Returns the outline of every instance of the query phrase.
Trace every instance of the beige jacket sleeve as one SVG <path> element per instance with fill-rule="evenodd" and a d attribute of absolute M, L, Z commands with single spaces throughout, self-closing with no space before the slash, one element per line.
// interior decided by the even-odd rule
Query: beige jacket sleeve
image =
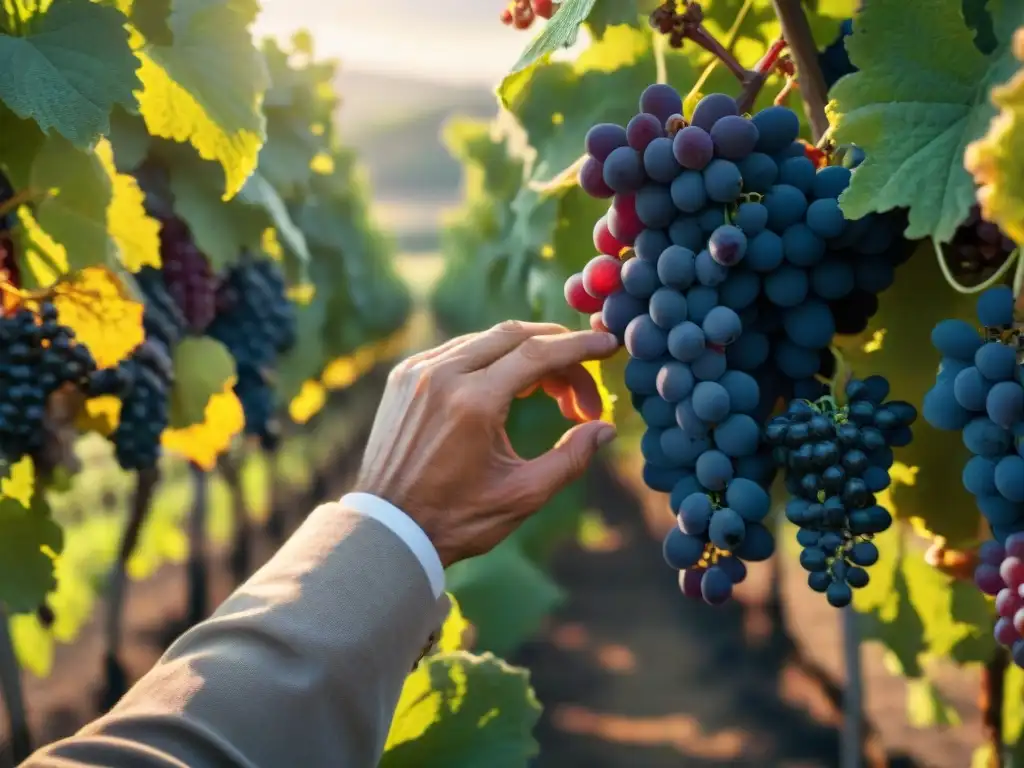
<path fill-rule="evenodd" d="M 193 768 L 365 768 L 378 763 L 403 682 L 448 609 L 447 599 L 435 600 L 422 567 L 405 544 L 385 526 L 333 503 L 320 506 L 273 558 L 226 601 L 211 618 L 183 634 L 111 712 L 72 737 L 42 748 L 22 765 L 32 768 L 90 766 L 109 768 L 161 768 L 184 765 Z"/>

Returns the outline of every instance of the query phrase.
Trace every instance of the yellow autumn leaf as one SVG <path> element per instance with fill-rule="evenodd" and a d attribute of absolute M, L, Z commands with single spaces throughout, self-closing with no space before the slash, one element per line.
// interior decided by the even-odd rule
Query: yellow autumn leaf
<path fill-rule="evenodd" d="M 203 422 L 181 429 L 166 429 L 161 438 L 162 446 L 167 450 L 183 456 L 209 472 L 215 468 L 218 458 L 229 448 L 234 437 L 241 432 L 245 424 L 244 414 L 241 403 L 233 391 L 233 380 L 226 383 L 223 391 L 211 397 L 205 409 L 205 418 Z"/>
<path fill-rule="evenodd" d="M 131 272 L 137 272 L 145 266 L 157 268 L 161 266 L 159 233 L 161 224 L 145 213 L 145 196 L 132 175 L 118 173 L 115 167 L 112 146 L 106 138 L 96 146 L 96 153 L 112 181 L 112 195 L 107 214 L 110 235 L 117 245 L 121 263 Z"/>
<path fill-rule="evenodd" d="M 294 397 L 289 405 L 289 415 L 292 421 L 298 424 L 305 424 L 322 409 L 326 401 L 327 389 L 318 381 L 310 380 L 304 382 L 299 394 Z"/>
<path fill-rule="evenodd" d="M 11 467 L 6 477 L 0 478 L 0 497 L 15 499 L 25 507 L 29 509 L 35 490 L 35 479 L 34 464 L 31 457 L 25 456 Z"/>
<path fill-rule="evenodd" d="M 55 287 L 54 303 L 57 308 L 60 322 L 74 330 L 79 341 L 87 345 L 100 368 L 111 367 L 127 357 L 144 340 L 143 319 L 143 306 L 130 298 L 125 287 L 117 276 L 105 267 L 90 267 L 75 274 Z"/>
<path fill-rule="evenodd" d="M 85 402 L 75 421 L 77 430 L 84 433 L 92 431 L 104 436 L 110 436 L 118 426 L 122 404 L 120 399 L 114 396 L 104 396 L 90 399 Z"/>

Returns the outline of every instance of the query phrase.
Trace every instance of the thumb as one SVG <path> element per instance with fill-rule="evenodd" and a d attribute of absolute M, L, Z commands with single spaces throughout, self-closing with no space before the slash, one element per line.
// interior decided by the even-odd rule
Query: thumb
<path fill-rule="evenodd" d="M 568 484 L 582 476 L 599 449 L 612 441 L 616 435 L 615 426 L 604 421 L 592 421 L 578 425 L 567 431 L 553 448 L 539 457 L 527 462 L 523 468 L 524 480 L 522 487 L 528 488 L 543 504 Z"/>

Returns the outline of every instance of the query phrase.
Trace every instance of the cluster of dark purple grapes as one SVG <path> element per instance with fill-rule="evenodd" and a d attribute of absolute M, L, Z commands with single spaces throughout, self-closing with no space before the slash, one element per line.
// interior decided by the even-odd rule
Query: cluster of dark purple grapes
<path fill-rule="evenodd" d="M 91 379 L 96 372 L 96 363 L 88 347 L 76 341 L 74 331 L 59 322 L 57 309 L 51 302 L 43 302 L 36 313 L 24 307 L 7 316 L 0 316 L 0 457 L 13 464 L 27 455 L 36 455 L 45 449 L 50 431 L 47 424 L 47 408 L 50 396 L 65 385 L 71 385 L 85 391 L 89 391 Z"/>
<path fill-rule="evenodd" d="M 954 319 L 942 321 L 933 329 L 932 342 L 943 356 L 935 385 L 925 396 L 923 410 L 925 419 L 938 429 L 962 432 L 964 444 L 973 455 L 963 469 L 963 482 L 966 489 L 975 496 L 978 508 L 987 521 L 997 541 L 1003 543 L 1010 534 L 1024 532 L 1024 369 L 1020 357 L 1024 344 L 1020 328 L 1014 326 L 1014 298 L 1010 287 L 1000 286 L 984 291 L 977 301 L 977 316 L 984 333 L 965 321 Z"/>
<path fill-rule="evenodd" d="M 916 408 L 904 401 L 886 401 L 890 384 L 882 376 L 871 376 L 863 380 L 851 380 L 845 389 L 849 404 L 839 408 L 828 396 L 814 403 L 804 400 L 793 400 L 784 414 L 770 420 L 764 433 L 779 465 L 785 469 L 787 490 L 794 496 L 786 505 L 786 517 L 800 529 L 796 537 L 802 548 L 800 563 L 809 572 L 808 583 L 812 590 L 825 594 L 829 603 L 835 607 L 850 605 L 853 588 L 865 587 L 869 579 L 866 567 L 876 563 L 879 554 L 870 537 L 887 530 L 893 521 L 888 511 L 877 503 L 876 494 L 890 486 L 889 470 L 894 460 L 892 448 L 908 445 L 912 438 L 911 425 L 917 418 Z"/>
<path fill-rule="evenodd" d="M 118 368 L 122 377 L 120 421 L 111 436 L 119 464 L 126 470 L 142 470 L 154 467 L 162 454 L 161 435 L 169 424 L 169 401 L 174 379 L 173 363 L 167 347 L 156 338 L 147 338 Z"/>
<path fill-rule="evenodd" d="M 731 597 L 734 585 L 741 583 L 747 575 L 746 562 L 760 562 L 770 558 L 775 549 L 773 535 L 763 523 L 769 512 L 771 504 L 768 492 L 758 483 L 744 477 L 733 477 L 720 494 L 695 491 L 684 498 L 679 506 L 677 526 L 670 530 L 663 543 L 663 553 L 667 564 L 679 570 L 679 587 L 685 596 L 715 605 L 723 603 Z"/>
<path fill-rule="evenodd" d="M 163 278 L 168 292 L 178 306 L 186 322 L 188 331 L 198 335 L 203 334 L 215 316 L 216 308 L 217 279 L 207 259 L 197 248 L 186 224 L 178 218 L 166 218 L 161 220 L 160 240 Z"/>
<path fill-rule="evenodd" d="M 579 183 L 590 196 L 612 199 L 608 213 L 596 223 L 593 242 L 601 253 L 565 283 L 569 306 L 591 315 L 591 326 L 617 335 L 630 354 L 625 381 L 648 428 L 642 443 L 645 482 L 655 490 L 671 493 L 671 508 L 680 515 L 684 500 L 701 494 L 724 521 L 737 512 L 719 498 L 738 478 L 768 489 L 778 469 L 762 438 L 761 428 L 779 398 L 816 400 L 827 393 L 817 377 L 832 377 L 835 365 L 829 347 L 836 332 L 859 333 L 877 309 L 876 294 L 891 285 L 895 265 L 909 254 L 898 234 L 896 217 L 872 215 L 858 221 L 845 220 L 836 200 L 849 183 L 853 170 L 843 166 L 815 167 L 798 138 L 799 120 L 790 109 L 774 106 L 745 119 L 730 96 L 714 93 L 699 101 L 689 122 L 681 118 L 682 98 L 668 85 L 651 85 L 640 97 L 640 113 L 625 127 L 601 123 L 588 132 Z M 727 557 L 735 554 L 710 534 L 701 542 L 698 527 L 671 533 L 665 544 L 666 559 L 676 567 L 685 562 L 684 585 L 714 572 L 705 599 L 722 600 L 722 576 L 711 568 L 723 557 L 727 573 L 740 573 Z M 699 542 L 704 549 L 698 561 L 690 562 Z"/>
<path fill-rule="evenodd" d="M 279 426 L 274 417 L 276 402 L 270 377 L 279 357 L 290 349 L 296 341 L 296 317 L 294 308 L 286 294 L 286 283 L 277 265 L 273 261 L 248 258 L 229 271 L 218 292 L 217 313 L 206 333 L 225 345 L 236 361 L 237 373 L 235 392 L 242 404 L 245 415 L 246 433 L 257 436 L 266 448 L 273 448 L 279 435 Z"/>
<path fill-rule="evenodd" d="M 129 357 L 115 367 L 98 372 L 91 396 L 112 395 L 122 399 L 118 426 L 110 437 L 115 449 L 115 455 L 121 467 L 130 471 L 145 470 L 155 467 L 162 454 L 161 435 L 168 426 L 171 389 L 174 381 L 172 351 L 185 332 L 185 319 L 175 300 L 170 296 L 160 271 L 148 266 L 135 275 L 144 299 L 143 323 L 145 338 Z"/>

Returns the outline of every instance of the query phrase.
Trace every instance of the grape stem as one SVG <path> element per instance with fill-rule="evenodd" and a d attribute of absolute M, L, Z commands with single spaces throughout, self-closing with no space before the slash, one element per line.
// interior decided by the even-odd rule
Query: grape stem
<path fill-rule="evenodd" d="M 774 9 L 781 24 L 783 37 L 788 43 L 789 52 L 795 62 L 806 115 L 811 126 L 813 139 L 816 143 L 828 129 L 829 125 L 825 110 L 828 99 L 824 77 L 817 59 L 818 51 L 801 0 L 773 0 Z"/>
<path fill-rule="evenodd" d="M 966 295 L 970 295 L 983 292 L 1000 283 L 1013 267 L 1015 262 L 1020 260 L 1020 247 L 1014 249 L 1009 255 L 1006 260 L 994 274 L 979 285 L 971 287 L 965 286 L 958 281 L 949 268 L 945 259 L 941 244 L 934 236 L 931 240 L 941 272 L 949 285 L 957 292 Z"/>
<path fill-rule="evenodd" d="M 1008 665 L 1008 654 L 1006 649 L 998 646 L 992 658 L 983 667 L 979 695 L 979 707 L 982 718 L 982 724 L 985 740 L 990 749 L 990 759 L 989 768 L 1004 768 L 1003 727 L 1003 709 L 1005 694 L 1005 675 Z"/>

